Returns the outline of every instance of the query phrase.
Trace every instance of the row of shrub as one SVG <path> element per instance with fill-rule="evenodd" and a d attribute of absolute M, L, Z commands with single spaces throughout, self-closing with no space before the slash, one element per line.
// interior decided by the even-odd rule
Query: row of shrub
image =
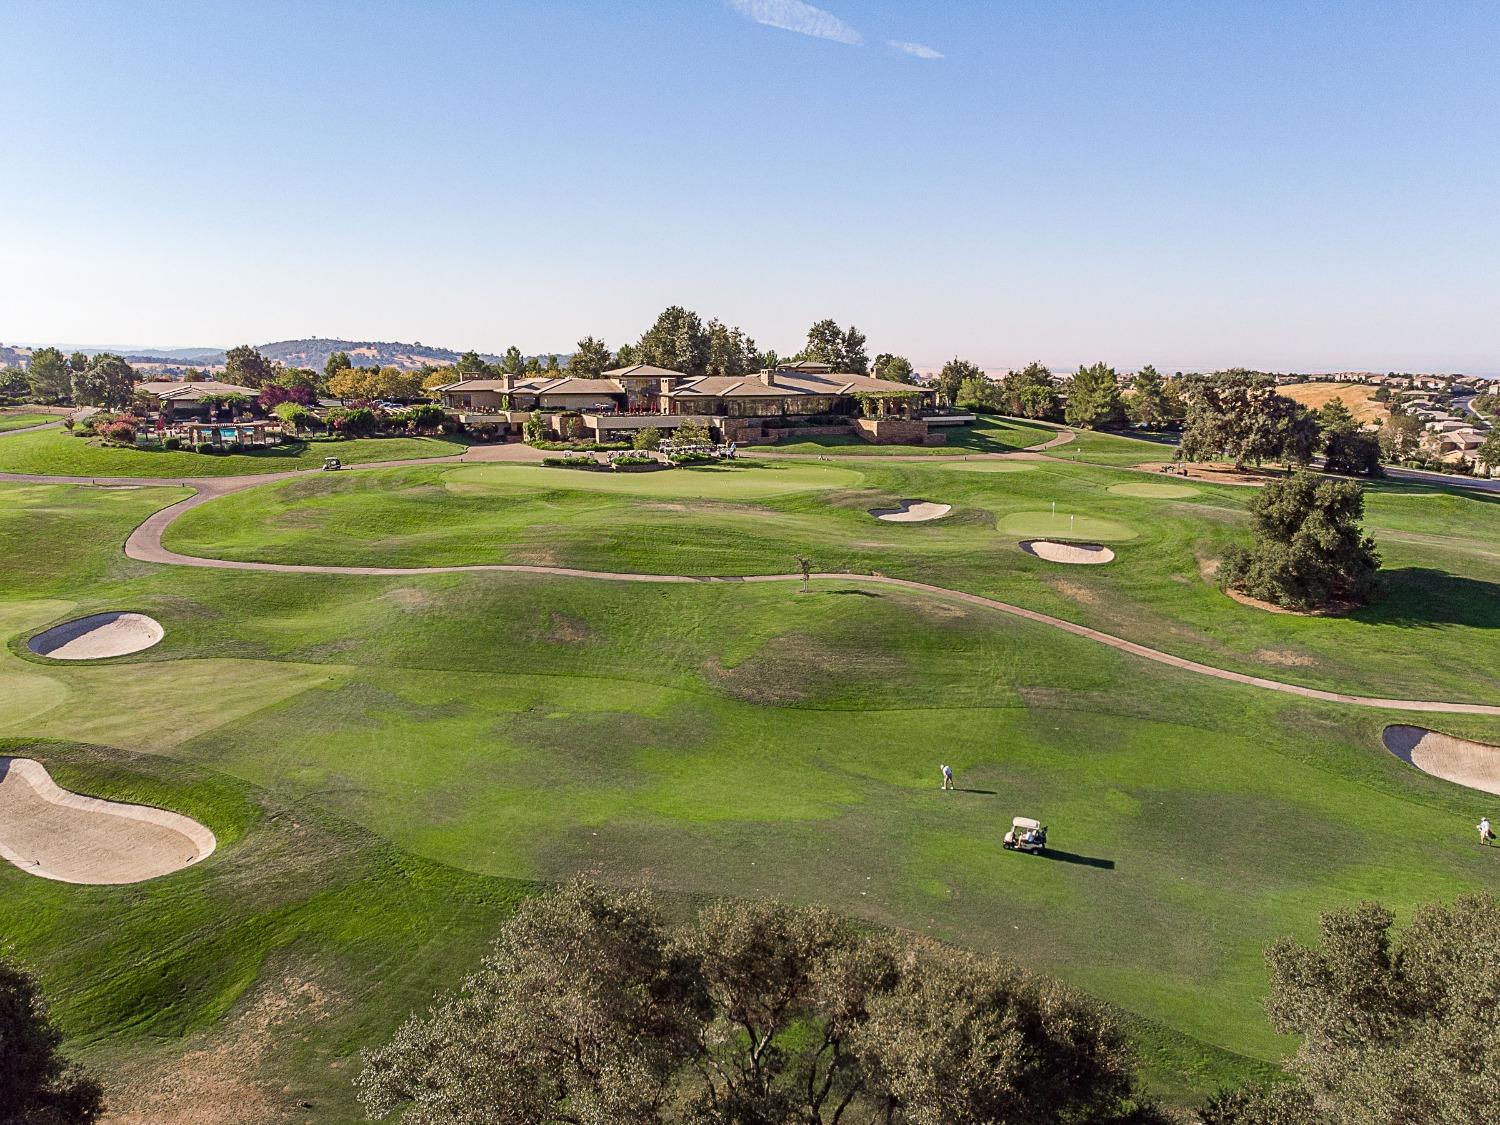
<path fill-rule="evenodd" d="M 574 440 L 569 441 L 531 440 L 526 443 L 535 448 L 548 451 L 593 452 L 605 452 L 627 450 L 631 448 L 631 443 L 626 441 L 608 442 Z"/>
<path fill-rule="evenodd" d="M 546 466 L 597 471 L 648 471 L 670 467 L 657 460 L 650 453 L 632 451 L 618 452 L 606 462 L 602 463 L 586 452 L 570 451 L 560 456 L 543 458 L 542 464 Z"/>

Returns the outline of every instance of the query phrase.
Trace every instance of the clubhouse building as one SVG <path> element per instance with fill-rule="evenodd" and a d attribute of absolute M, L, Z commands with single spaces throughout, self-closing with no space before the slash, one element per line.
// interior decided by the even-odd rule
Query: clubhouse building
<path fill-rule="evenodd" d="M 470 428 L 494 427 L 515 434 L 534 411 L 540 412 L 551 434 L 617 440 L 648 426 L 669 432 L 687 421 L 705 422 L 720 440 L 749 444 L 772 442 L 789 433 L 853 433 L 875 443 L 942 443 L 943 435 L 930 433 L 933 390 L 855 374 L 834 372 L 829 365 L 803 361 L 740 376 L 696 376 L 643 364 L 606 371 L 600 378 L 506 376 L 463 380 L 437 388 L 445 408 Z"/>

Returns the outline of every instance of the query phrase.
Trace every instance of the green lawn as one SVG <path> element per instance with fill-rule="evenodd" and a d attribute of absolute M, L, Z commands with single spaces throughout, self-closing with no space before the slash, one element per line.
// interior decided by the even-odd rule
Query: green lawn
<path fill-rule="evenodd" d="M 61 421 L 61 415 L 22 411 L 18 412 L 0 411 L 0 433 L 23 428 Z"/>
<path fill-rule="evenodd" d="M 226 1048 L 277 1098 L 263 1119 L 306 1119 L 305 1098 L 322 1121 L 349 1119 L 352 1057 L 465 969 L 523 884 L 584 871 L 681 895 L 778 895 L 1009 955 L 1114 1002 L 1132 1019 L 1155 1088 L 1184 1096 L 1263 1069 L 1286 1048 L 1264 1023 L 1262 946 L 1282 933 L 1313 934 L 1318 910 L 1375 896 L 1408 913 L 1415 903 L 1493 884 L 1496 856 L 1469 845 L 1475 795 L 1406 768 L 1379 746 L 1383 722 L 1424 720 L 1296 700 L 1173 671 L 1013 618 L 904 593 L 843 583 L 647 586 L 497 574 L 378 578 L 219 572 L 133 563 L 118 554 L 128 528 L 182 491 L 0 485 L 1 734 L 78 790 L 178 807 L 221 834 L 216 855 L 189 870 L 137 888 L 64 887 L 0 866 L 0 898 L 22 922 L 6 932 L 40 971 L 76 1048 L 126 1089 L 167 1080 L 184 1052 Z M 789 467 L 628 477 L 632 483 L 696 479 L 720 498 L 696 501 L 520 483 L 512 466 L 418 467 L 268 486 L 197 510 L 218 534 L 238 525 L 300 551 L 326 540 L 355 555 L 378 549 L 366 525 L 452 551 L 462 520 L 440 520 L 447 503 L 481 525 L 463 551 L 548 519 L 525 550 L 670 568 L 698 559 L 693 540 L 715 539 L 738 560 L 863 537 L 932 578 L 981 569 L 980 579 L 1096 604 L 1150 593 L 1116 577 L 1170 570 L 1203 532 L 1241 519 L 1226 489 L 1204 486 L 1208 515 L 1177 512 L 1177 502 L 1110 494 L 1124 474 L 1035 461 L 1026 473 L 961 473 L 942 466 Z M 1015 511 L 1041 511 L 1046 493 L 1134 530 L 1115 550 L 1161 556 L 1149 565 L 1055 572 L 1012 559 L 992 531 L 1003 490 L 1018 488 Z M 164 623 L 166 640 L 134 658 L 92 666 L 45 665 L 23 656 L 24 638 L 54 621 L 103 608 L 137 608 Z M 1492 553 L 1489 511 L 1466 498 L 1389 490 L 1371 500 L 1375 515 L 1452 564 Z M 941 482 L 964 492 L 956 515 L 932 525 L 884 526 L 862 515 L 869 497 L 922 494 Z M 1048 820 L 1057 852 L 1049 859 L 1003 853 L 998 836 L 1018 812 Z M 260 999 L 281 990 L 300 998 L 254 1051 Z M 1341 664 L 1377 679 L 1391 675 L 1376 646 L 1344 643 Z M 1500 722 L 1428 716 L 1430 725 L 1496 741 Z M 962 792 L 938 791 L 939 762 L 955 766 Z M 798 492 L 764 491 L 768 479 L 802 482 Z M 1430 619 L 1407 632 L 1438 633 L 1455 626 Z"/>
<path fill-rule="evenodd" d="M 1175 435 L 1163 434 L 1146 437 L 1078 430 L 1073 441 L 1049 451 L 1049 455 L 1076 462 L 1101 465 L 1132 466 L 1144 463 L 1170 461 L 1175 450 Z"/>
<path fill-rule="evenodd" d="M 801 553 L 823 571 L 875 571 L 1007 600 L 1211 664 L 1330 689 L 1393 697 L 1493 701 L 1500 660 L 1493 636 L 1500 623 L 1500 497 L 1389 485 L 1371 488 L 1367 522 L 1385 561 L 1386 595 L 1373 605 L 1336 620 L 1273 614 L 1234 603 L 1201 576 L 1202 567 L 1248 536 L 1248 488 L 1192 482 L 1190 491 L 1144 474 L 1052 460 L 931 463 L 772 461 L 628 476 L 512 465 L 423 466 L 289 481 L 242 492 L 191 511 L 169 529 L 165 542 L 183 553 L 273 562 L 401 566 L 515 563 L 620 571 L 722 576 L 794 571 Z M 1118 557 L 1105 567 L 1064 567 L 1020 551 L 1019 540 L 1043 536 L 1109 543 Z M 883 524 L 866 513 L 903 497 L 951 503 L 952 515 L 928 524 Z"/>
<path fill-rule="evenodd" d="M 58 428 L 10 436 L 0 443 L 0 472 L 68 476 L 136 476 L 147 478 L 244 475 L 320 467 L 326 456 L 336 456 L 346 464 L 459 455 L 467 448 L 459 442 L 438 438 L 375 438 L 330 442 L 295 442 L 243 454 L 208 455 L 185 451 L 168 451 L 153 447 L 134 448 L 110 446 Z"/>
<path fill-rule="evenodd" d="M 829 435 L 785 438 L 773 445 L 776 452 L 812 454 L 873 456 L 918 455 L 944 456 L 1011 452 L 1047 441 L 1056 436 L 1056 429 L 1044 425 L 986 415 L 973 425 L 941 428 L 934 430 L 947 435 L 945 444 L 936 446 L 914 445 L 874 445 L 855 435 Z"/>

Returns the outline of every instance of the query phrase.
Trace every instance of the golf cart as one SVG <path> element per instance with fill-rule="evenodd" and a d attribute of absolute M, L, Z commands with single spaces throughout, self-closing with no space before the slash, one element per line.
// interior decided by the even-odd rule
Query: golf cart
<path fill-rule="evenodd" d="M 325 457 L 322 467 L 323 471 L 336 471 L 342 468 L 340 459 L 336 457 Z"/>
<path fill-rule="evenodd" d="M 1045 848 L 1047 836 L 1047 827 L 1035 819 L 1017 816 L 1013 820 L 1011 829 L 1004 835 L 1003 844 L 1005 849 L 1037 853 L 1042 852 Z"/>

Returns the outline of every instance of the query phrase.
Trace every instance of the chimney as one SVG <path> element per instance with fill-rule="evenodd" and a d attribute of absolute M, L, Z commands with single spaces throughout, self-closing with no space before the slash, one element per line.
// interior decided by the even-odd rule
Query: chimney
<path fill-rule="evenodd" d="M 515 375 L 508 373 L 501 375 L 501 387 L 503 392 L 508 393 L 514 391 L 515 381 Z"/>
<path fill-rule="evenodd" d="M 768 387 L 775 386 L 775 373 L 769 369 L 765 369 L 760 374 L 760 378 L 764 385 Z"/>

